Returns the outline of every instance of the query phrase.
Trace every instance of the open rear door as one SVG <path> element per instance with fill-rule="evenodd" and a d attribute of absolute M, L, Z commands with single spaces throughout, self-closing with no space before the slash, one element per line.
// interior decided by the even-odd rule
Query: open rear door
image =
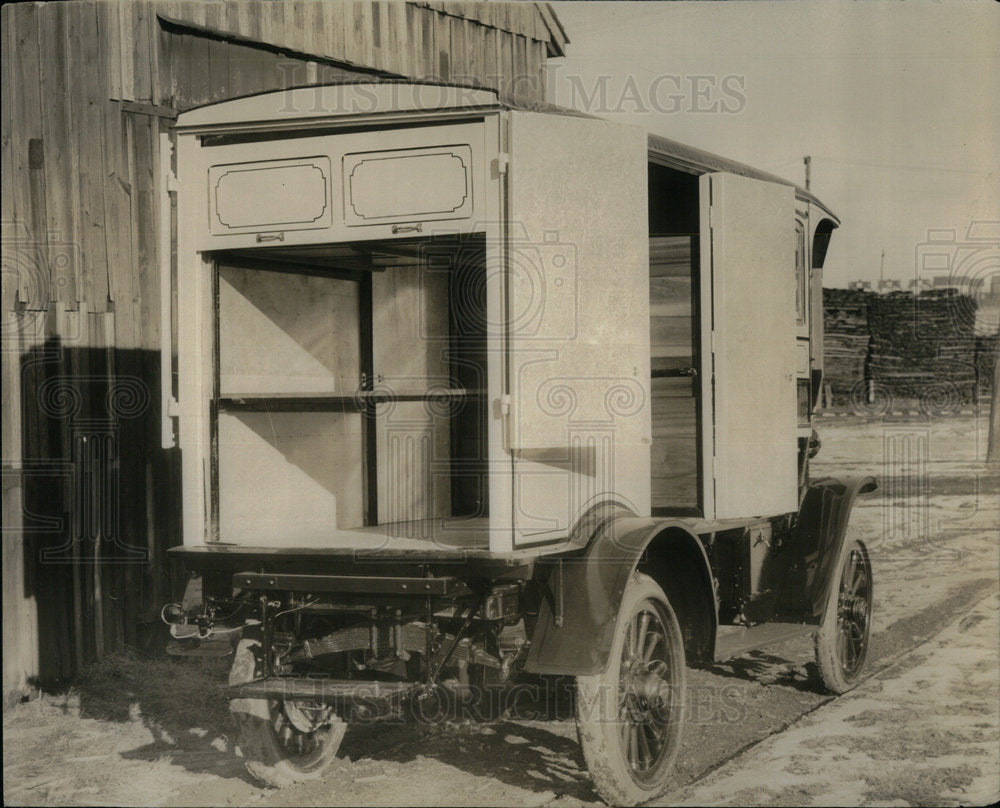
<path fill-rule="evenodd" d="M 795 357 L 796 341 L 795 274 L 795 217 L 794 188 L 724 173 L 702 175 L 700 191 L 703 241 L 711 248 L 701 250 L 706 351 L 711 351 L 712 374 L 704 374 L 705 428 L 705 514 L 719 519 L 774 515 L 796 511 L 798 507 Z"/>
<path fill-rule="evenodd" d="M 563 535 L 594 501 L 616 498 L 641 514 L 649 512 L 649 350 L 646 134 L 636 127 L 579 117 L 513 112 L 510 116 L 509 230 L 507 239 L 509 384 L 511 411 L 507 440 L 514 458 L 514 543 L 546 541 Z"/>

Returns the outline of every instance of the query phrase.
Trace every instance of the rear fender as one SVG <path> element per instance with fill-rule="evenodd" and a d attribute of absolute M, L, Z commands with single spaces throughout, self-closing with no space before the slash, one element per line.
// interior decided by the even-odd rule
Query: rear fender
<path fill-rule="evenodd" d="M 683 556 L 686 570 L 695 567 L 698 590 L 706 593 L 709 616 L 702 622 L 710 626 L 710 636 L 697 647 L 706 646 L 711 655 L 717 622 L 709 563 L 701 542 L 683 521 L 636 517 L 622 514 L 602 525 L 591 539 L 583 556 L 545 561 L 554 602 L 542 601 L 525 668 L 530 673 L 558 675 L 590 675 L 603 672 L 608 664 L 617 616 L 625 587 L 642 560 L 642 570 L 655 578 L 669 595 L 670 587 L 671 559 Z M 553 604 L 562 617 L 562 625 L 557 625 Z M 683 632 L 685 622 L 679 613 Z"/>
<path fill-rule="evenodd" d="M 778 601 L 778 619 L 819 625 L 822 621 L 830 591 L 838 572 L 837 564 L 847 537 L 847 525 L 857 497 L 877 491 L 878 485 L 873 476 L 842 479 L 828 478 L 810 484 L 800 506 L 797 523 L 790 542 L 791 555 L 785 588 Z"/>

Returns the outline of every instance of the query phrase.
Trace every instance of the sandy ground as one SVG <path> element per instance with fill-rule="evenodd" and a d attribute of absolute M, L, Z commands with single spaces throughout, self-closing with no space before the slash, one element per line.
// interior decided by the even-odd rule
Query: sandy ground
<path fill-rule="evenodd" d="M 655 804 L 850 805 L 983 805 L 1000 798 L 1000 660 L 998 654 L 1000 566 L 1000 478 L 985 466 L 986 419 L 959 417 L 933 422 L 914 420 L 866 422 L 851 418 L 824 418 L 818 426 L 824 442 L 814 475 L 873 473 L 883 482 L 880 493 L 857 506 L 849 529 L 871 548 L 875 585 L 875 616 L 867 680 L 851 693 L 834 700 L 820 691 L 809 641 L 790 642 L 751 653 L 709 670 L 690 671 L 689 719 L 672 789 Z M 210 688 L 225 675 L 220 664 L 130 659 L 110 661 L 79 681 L 71 691 L 22 704 L 4 716 L 4 796 L 6 804 L 35 805 L 598 805 L 580 755 L 566 689 L 553 688 L 512 704 L 510 715 L 486 724 L 452 719 L 431 725 L 399 724 L 352 727 L 344 739 L 341 761 L 320 780 L 278 791 L 262 787 L 246 773 L 234 745 L 228 713 Z"/>

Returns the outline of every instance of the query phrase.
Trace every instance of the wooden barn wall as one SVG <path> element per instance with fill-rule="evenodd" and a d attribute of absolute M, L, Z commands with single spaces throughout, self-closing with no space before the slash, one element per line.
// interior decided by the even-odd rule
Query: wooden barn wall
<path fill-rule="evenodd" d="M 152 1 L 147 7 L 149 13 L 234 36 L 255 40 L 296 52 L 398 76 L 478 85 L 498 90 L 503 98 L 524 103 L 545 101 L 544 66 L 547 56 L 560 52 L 563 42 L 554 37 L 537 4 L 524 2 L 453 3 L 373 2 L 369 0 L 326 2 L 311 0 L 274 0 L 264 3 L 248 0 L 194 3 Z M 142 52 L 123 47 L 123 66 L 140 58 L 130 54 Z"/>
<path fill-rule="evenodd" d="M 5 705 L 35 687 L 65 682 L 81 664 L 126 645 L 155 641 L 163 635 L 158 608 L 182 586 L 180 570 L 166 561 L 166 549 L 179 541 L 179 455 L 160 449 L 158 189 L 160 133 L 169 132 L 177 111 L 239 95 L 379 73 L 484 84 L 525 100 L 541 99 L 543 62 L 551 45 L 529 10 L 496 4 L 479 19 L 460 16 L 442 4 L 277 2 L 263 3 L 82 2 L 2 6 L 2 66 L 3 412 L 3 682 Z M 171 25 L 160 17 L 234 34 L 229 39 Z"/>

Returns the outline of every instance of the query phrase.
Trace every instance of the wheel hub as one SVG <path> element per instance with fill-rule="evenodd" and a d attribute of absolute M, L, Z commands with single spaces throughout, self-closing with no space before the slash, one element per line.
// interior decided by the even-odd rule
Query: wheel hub
<path fill-rule="evenodd" d="M 310 734 L 329 721 L 329 716 L 332 711 L 330 707 L 322 704 L 310 702 L 301 702 L 286 700 L 283 704 L 283 711 L 290 724 L 301 733 Z"/>
<path fill-rule="evenodd" d="M 668 696 L 666 692 L 668 685 L 657 671 L 653 669 L 654 663 L 637 660 L 630 665 L 626 675 L 623 689 L 626 695 L 627 706 L 633 720 L 640 723 L 648 721 L 652 716 L 653 711 L 662 709 Z"/>
<path fill-rule="evenodd" d="M 867 600 L 863 597 L 859 596 L 851 596 L 843 599 L 841 606 L 840 612 L 842 619 L 857 623 L 862 624 L 866 621 L 868 610 Z"/>

